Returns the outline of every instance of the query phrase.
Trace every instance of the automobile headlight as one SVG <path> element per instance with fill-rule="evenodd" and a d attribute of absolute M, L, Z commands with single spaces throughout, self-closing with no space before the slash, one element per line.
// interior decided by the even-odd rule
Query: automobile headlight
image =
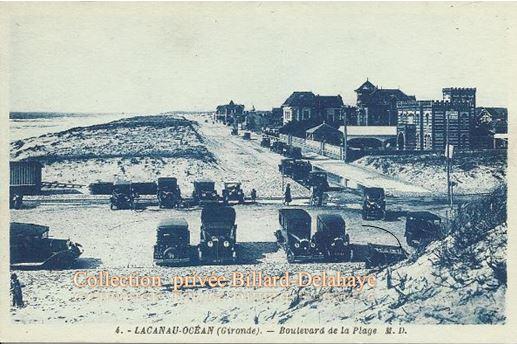
<path fill-rule="evenodd" d="M 213 242 L 212 241 L 208 241 L 207 244 L 208 247 L 213 247 Z"/>
<path fill-rule="evenodd" d="M 315 243 L 311 243 L 310 245 L 312 249 L 313 248 L 316 246 Z"/>
<path fill-rule="evenodd" d="M 299 248 L 300 246 L 300 244 L 299 243 L 295 243 L 294 246 L 295 248 Z"/>
<path fill-rule="evenodd" d="M 223 246 L 227 248 L 230 246 L 230 245 L 229 241 L 224 241 Z"/>

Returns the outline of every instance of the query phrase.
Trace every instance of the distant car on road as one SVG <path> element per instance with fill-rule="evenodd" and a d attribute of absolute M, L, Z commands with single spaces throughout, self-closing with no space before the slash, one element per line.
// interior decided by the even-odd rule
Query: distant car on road
<path fill-rule="evenodd" d="M 210 263 L 226 263 L 235 262 L 237 257 L 237 249 L 236 236 L 237 226 L 235 223 L 236 213 L 233 207 L 213 205 L 203 208 L 201 214 L 201 219 L 200 242 L 198 248 L 199 261 Z"/>
<path fill-rule="evenodd" d="M 251 133 L 249 132 L 244 132 L 243 137 L 244 140 L 250 140 L 251 138 Z"/>
<path fill-rule="evenodd" d="M 154 246 L 154 254 L 153 256 L 155 264 L 160 265 L 168 265 L 172 266 L 187 263 L 191 261 L 190 234 L 187 221 L 182 218 L 163 219 L 158 225 L 156 235 L 156 243 Z"/>
<path fill-rule="evenodd" d="M 443 225 L 440 217 L 430 212 L 424 211 L 418 212 L 409 212 L 406 217 L 405 234 L 404 234 L 407 244 L 414 247 L 422 244 L 426 244 L 432 241 L 439 240 L 445 236 L 445 228 Z"/>
<path fill-rule="evenodd" d="M 117 209 L 134 209 L 134 205 L 135 195 L 132 189 L 130 182 L 126 181 L 116 181 L 113 185 L 113 190 L 112 195 L 110 199 L 110 207 L 112 210 Z"/>
<path fill-rule="evenodd" d="M 39 268 L 43 269 L 60 268 L 67 268 L 83 253 L 83 249 L 81 245 L 66 239 L 59 239 L 49 238 L 49 227 L 41 225 L 26 223 L 10 222 L 10 263 L 12 268 Z"/>
<path fill-rule="evenodd" d="M 269 137 L 265 136 L 263 136 L 261 140 L 260 146 L 269 148 L 271 144 L 271 141 Z"/>
<path fill-rule="evenodd" d="M 194 190 L 192 196 L 194 204 L 199 204 L 203 205 L 204 204 L 215 203 L 219 202 L 219 196 L 215 188 L 215 182 L 208 180 L 199 180 L 194 182 Z"/>
<path fill-rule="evenodd" d="M 385 216 L 385 210 L 386 206 L 385 201 L 385 193 L 383 188 L 373 187 L 364 188 L 363 196 L 362 217 L 365 220 L 382 220 Z"/>
<path fill-rule="evenodd" d="M 245 202 L 245 198 L 244 193 L 241 187 L 241 183 L 239 182 L 225 182 L 224 184 L 224 188 L 222 192 L 223 200 L 224 204 L 228 205 L 227 204 L 232 201 L 236 201 L 240 204 L 243 204 Z"/>
<path fill-rule="evenodd" d="M 177 179 L 173 177 L 159 177 L 158 180 L 157 192 L 157 196 L 159 203 L 159 208 L 170 208 L 177 207 L 181 202 L 181 192 L 177 182 Z"/>

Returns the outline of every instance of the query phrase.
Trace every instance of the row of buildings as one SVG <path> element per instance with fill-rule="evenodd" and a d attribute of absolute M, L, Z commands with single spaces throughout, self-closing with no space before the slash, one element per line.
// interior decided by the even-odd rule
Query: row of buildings
<path fill-rule="evenodd" d="M 352 137 L 356 140 L 363 139 L 362 147 L 369 146 L 376 148 L 375 139 L 381 138 L 390 143 L 388 147 L 401 150 L 439 150 L 444 148 L 447 142 L 460 150 L 484 148 L 496 148 L 505 147 L 507 143 L 507 109 L 500 108 L 476 107 L 476 88 L 442 88 L 442 100 L 417 100 L 415 96 L 406 93 L 399 89 L 390 89 L 380 88 L 367 80 L 355 90 L 357 96 L 356 105 L 345 105 L 340 95 L 323 96 L 312 92 L 293 92 L 280 107 L 267 111 L 245 111 L 244 106 L 232 102 L 217 107 L 216 118 L 227 123 L 241 123 L 250 130 L 257 130 L 266 127 L 279 127 L 281 132 L 296 136 L 322 140 L 339 144 L 345 128 L 339 128 L 346 122 L 348 131 L 362 133 L 364 136 Z"/>

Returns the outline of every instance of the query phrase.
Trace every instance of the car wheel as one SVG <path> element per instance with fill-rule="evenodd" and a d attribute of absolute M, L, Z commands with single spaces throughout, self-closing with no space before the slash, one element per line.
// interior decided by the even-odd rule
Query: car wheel
<path fill-rule="evenodd" d="M 110 204 L 110 209 L 113 210 L 115 209 L 115 207 L 113 203 Z"/>

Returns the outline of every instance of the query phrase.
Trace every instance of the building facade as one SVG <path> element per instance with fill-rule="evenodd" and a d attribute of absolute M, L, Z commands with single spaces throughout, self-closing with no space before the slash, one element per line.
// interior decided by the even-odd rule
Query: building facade
<path fill-rule="evenodd" d="M 399 89 L 383 89 L 376 86 L 367 80 L 360 86 L 355 91 L 357 95 L 357 106 L 356 125 L 377 126 L 392 126 L 397 125 L 397 102 L 415 100 L 415 96 L 409 96 Z"/>
<path fill-rule="evenodd" d="M 232 99 L 229 104 L 221 105 L 217 106 L 215 115 L 215 119 L 221 121 L 225 123 L 232 123 L 238 116 L 242 116 L 244 112 L 244 105 L 240 104 L 235 104 Z"/>
<path fill-rule="evenodd" d="M 283 123 L 284 125 L 290 122 L 303 121 L 305 120 L 316 119 L 326 122 L 332 122 L 342 120 L 342 110 L 344 106 L 342 99 L 340 95 L 334 96 L 324 96 L 316 95 L 312 92 L 293 92 L 282 105 L 283 113 Z"/>
<path fill-rule="evenodd" d="M 472 108 L 469 102 L 453 102 L 446 100 L 439 101 L 406 101 L 397 103 L 397 115 L 398 119 L 397 128 L 397 148 L 401 150 L 444 150 L 447 142 L 451 145 L 460 150 L 471 149 L 471 136 Z"/>

